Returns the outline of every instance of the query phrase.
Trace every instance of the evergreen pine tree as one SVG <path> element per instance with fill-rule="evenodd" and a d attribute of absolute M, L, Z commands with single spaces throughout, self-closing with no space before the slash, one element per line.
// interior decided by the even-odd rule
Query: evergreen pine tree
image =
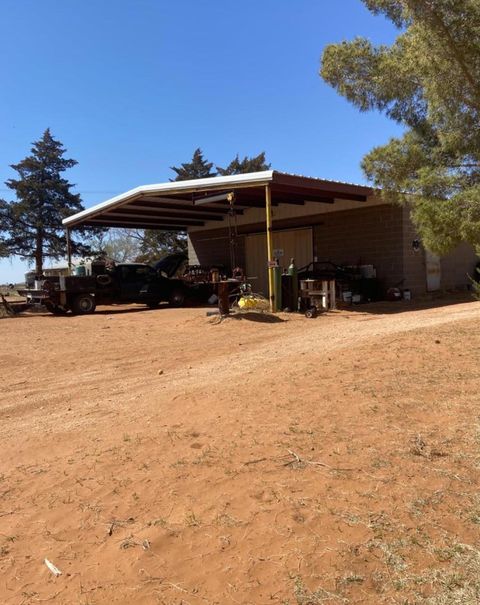
<path fill-rule="evenodd" d="M 186 252 L 187 246 L 186 235 L 170 231 L 145 230 L 141 246 L 141 252 L 139 259 L 145 262 L 152 262 L 166 253 L 173 252 Z M 216 176 L 216 172 L 212 171 L 213 163 L 208 162 L 203 156 L 202 150 L 198 148 L 194 153 L 191 162 L 184 163 L 179 167 L 170 167 L 177 174 L 175 181 L 179 181 L 211 177 Z M 217 167 L 218 175 L 229 175 L 268 170 L 271 166 L 265 162 L 265 153 L 261 152 L 257 157 L 246 157 L 240 160 L 238 155 L 225 169 Z"/>
<path fill-rule="evenodd" d="M 140 253 L 138 260 L 142 262 L 153 262 L 168 253 L 181 252 L 186 252 L 187 246 L 186 234 L 172 231 L 163 231 L 148 229 L 143 232 L 143 237 L 140 246 Z M 180 181 L 212 177 L 216 176 L 216 172 L 212 172 L 213 163 L 208 162 L 203 156 L 201 149 L 197 148 L 194 152 L 191 162 L 182 163 L 180 167 L 170 167 L 176 174 L 175 178 L 170 181 Z"/>
<path fill-rule="evenodd" d="M 136 259 L 137 262 L 153 263 L 167 254 L 182 252 L 187 253 L 187 241 L 186 234 L 173 231 L 161 231 L 148 229 L 143 232 L 139 247 L 139 253 Z"/>
<path fill-rule="evenodd" d="M 261 152 L 259 155 L 252 157 L 245 156 L 241 161 L 238 154 L 226 168 L 216 167 L 218 174 L 223 176 L 248 173 L 269 170 L 271 165 L 266 162 L 265 152 Z"/>
<path fill-rule="evenodd" d="M 191 162 L 181 164 L 181 167 L 170 167 L 176 174 L 174 181 L 180 181 L 212 177 L 216 176 L 216 172 L 212 172 L 213 163 L 208 162 L 204 159 L 203 154 L 200 148 L 197 148 L 194 153 Z"/>
<path fill-rule="evenodd" d="M 321 74 L 326 81 L 362 111 L 378 109 L 406 128 L 404 135 L 372 150 L 363 160 L 363 168 L 366 175 L 382 192 L 385 199 L 412 204 L 412 215 L 426 247 L 440 254 L 446 253 L 463 239 L 480 248 L 480 78 L 480 3 L 476 0 L 362 0 L 374 14 L 383 14 L 399 28 L 399 35 L 391 46 L 373 46 L 369 40 L 361 38 L 328 46 L 323 53 Z"/>
<path fill-rule="evenodd" d="M 16 255 L 24 259 L 34 262 L 36 274 L 42 274 L 43 266 L 45 258 L 58 259 L 66 255 L 66 239 L 61 220 L 83 209 L 80 196 L 69 191 L 74 186 L 61 176 L 64 171 L 76 165 L 77 161 L 63 157 L 66 151 L 61 142 L 54 139 L 48 128 L 40 140 L 33 143 L 30 155 L 20 162 L 11 166 L 18 174 L 18 178 L 6 180 L 6 185 L 15 192 L 17 200 L 9 202 L 0 199 L 0 231 L 3 242 L 3 248 L 11 255 Z M 72 239 L 72 252 L 77 253 L 87 252 L 87 248 Z"/>

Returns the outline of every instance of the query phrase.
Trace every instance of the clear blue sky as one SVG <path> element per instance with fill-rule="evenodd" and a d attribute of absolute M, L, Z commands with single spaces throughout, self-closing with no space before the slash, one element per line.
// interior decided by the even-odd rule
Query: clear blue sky
<path fill-rule="evenodd" d="M 169 167 L 189 160 L 195 148 L 200 146 L 209 160 L 225 166 L 237 153 L 252 155 L 264 150 L 274 169 L 346 181 L 365 182 L 358 163 L 365 152 L 399 132 L 398 126 L 376 114 L 360 114 L 322 81 L 318 74 L 321 51 L 326 44 L 364 34 L 376 43 L 391 43 L 397 32 L 384 18 L 372 16 L 358 0 L 103 0 L 2 0 L 2 24 L 0 40 L 2 91 L 0 98 L 0 198 L 13 199 L 2 183 L 15 174 L 8 165 L 24 158 L 47 126 L 80 164 L 66 175 L 81 194 L 86 208 L 137 185 L 166 181 L 172 174 Z M 0 282 L 20 280 L 26 266 L 15 260 L 0 262 Z"/>

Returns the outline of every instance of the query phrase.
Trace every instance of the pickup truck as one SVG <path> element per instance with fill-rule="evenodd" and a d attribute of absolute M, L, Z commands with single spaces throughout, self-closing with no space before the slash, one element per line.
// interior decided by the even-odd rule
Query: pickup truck
<path fill-rule="evenodd" d="M 184 303 L 186 292 L 185 284 L 179 279 L 169 276 L 168 272 L 162 271 L 145 264 L 135 263 L 125 263 L 108 266 L 105 262 L 92 263 L 91 273 L 87 275 L 58 276 L 44 277 L 35 281 L 35 287 L 31 289 L 19 290 L 19 293 L 27 298 L 27 302 L 43 304 L 52 314 L 64 314 L 70 311 L 74 314 L 89 314 L 94 312 L 97 304 L 111 304 L 142 303 L 153 309 L 163 302 L 168 302 L 174 306 L 180 306 Z"/>

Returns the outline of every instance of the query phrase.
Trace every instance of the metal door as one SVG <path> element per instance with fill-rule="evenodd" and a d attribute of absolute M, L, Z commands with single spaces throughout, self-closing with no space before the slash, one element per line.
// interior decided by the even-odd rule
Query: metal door
<path fill-rule="evenodd" d="M 290 263 L 291 258 L 294 258 L 298 269 L 313 261 L 313 239 L 312 228 L 298 229 L 273 232 L 273 241 L 274 255 L 279 261 L 280 266 L 287 268 Z M 252 286 L 253 291 L 268 296 L 267 251 L 265 234 L 247 235 L 245 241 L 246 263 L 246 272 Z"/>
<path fill-rule="evenodd" d="M 427 291 L 430 292 L 439 290 L 441 287 L 441 261 L 439 256 L 430 252 L 427 249 L 425 258 L 426 260 L 426 269 Z"/>

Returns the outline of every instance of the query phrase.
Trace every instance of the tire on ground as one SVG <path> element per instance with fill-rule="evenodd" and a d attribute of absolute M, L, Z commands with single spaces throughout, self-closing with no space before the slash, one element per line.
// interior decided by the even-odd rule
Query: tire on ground
<path fill-rule="evenodd" d="M 92 295 L 88 294 L 79 294 L 73 299 L 72 304 L 72 314 L 90 314 L 94 312 L 96 307 L 95 299 Z"/>

